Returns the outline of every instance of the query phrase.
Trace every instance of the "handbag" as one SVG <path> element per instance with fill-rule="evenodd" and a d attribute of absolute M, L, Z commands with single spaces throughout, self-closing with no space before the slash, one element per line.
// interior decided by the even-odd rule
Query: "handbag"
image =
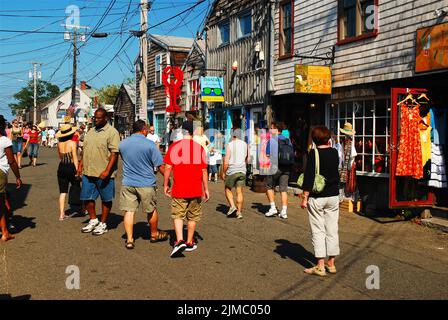
<path fill-rule="evenodd" d="M 320 175 L 320 164 L 319 155 L 317 149 L 318 148 L 314 148 L 315 154 L 316 163 L 315 174 L 314 185 L 313 183 L 312 193 L 316 194 L 320 193 L 324 190 L 325 186 L 325 180 L 326 180 L 324 176 Z M 304 174 L 303 172 L 299 177 L 297 183 L 299 188 L 303 190 Z"/>

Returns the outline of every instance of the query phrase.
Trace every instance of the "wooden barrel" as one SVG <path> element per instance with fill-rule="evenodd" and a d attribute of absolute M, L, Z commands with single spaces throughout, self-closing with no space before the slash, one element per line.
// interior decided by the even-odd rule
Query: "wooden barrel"
<path fill-rule="evenodd" d="M 253 177 L 252 187 L 252 191 L 258 193 L 265 193 L 266 191 L 266 178 L 265 176 L 255 175 Z"/>

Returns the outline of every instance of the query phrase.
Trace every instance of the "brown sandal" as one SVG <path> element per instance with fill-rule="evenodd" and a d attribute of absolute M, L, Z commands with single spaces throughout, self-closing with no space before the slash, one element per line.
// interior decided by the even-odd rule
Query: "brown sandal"
<path fill-rule="evenodd" d="M 167 232 L 158 230 L 157 236 L 153 237 L 150 238 L 150 242 L 153 243 L 164 241 L 168 240 L 169 234 Z"/>

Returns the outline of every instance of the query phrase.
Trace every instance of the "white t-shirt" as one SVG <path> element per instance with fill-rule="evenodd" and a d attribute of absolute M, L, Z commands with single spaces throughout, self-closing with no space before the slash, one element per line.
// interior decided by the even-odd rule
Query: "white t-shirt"
<path fill-rule="evenodd" d="M 54 129 L 50 129 L 48 132 L 49 139 L 50 138 L 54 138 L 55 136 L 55 130 Z"/>
<path fill-rule="evenodd" d="M 214 154 L 209 153 L 209 165 L 216 165 L 222 161 L 222 157 L 221 152 L 217 151 L 215 151 Z"/>
<path fill-rule="evenodd" d="M 5 153 L 5 149 L 11 146 L 12 146 L 12 144 L 11 140 L 4 136 L 3 136 L 1 137 L 0 138 L 0 170 L 7 174 L 10 168 L 9 164 L 8 163 L 7 157 Z"/>
<path fill-rule="evenodd" d="M 231 175 L 237 173 L 243 173 L 245 174 L 247 170 L 246 165 L 246 161 L 248 149 L 247 143 L 239 139 L 230 141 L 226 148 L 226 154 L 230 151 L 230 156 L 228 169 L 226 174 Z"/>
<path fill-rule="evenodd" d="M 153 134 L 149 133 L 146 137 L 148 140 L 152 141 L 156 144 L 160 143 L 160 139 L 158 135 L 157 134 Z"/>

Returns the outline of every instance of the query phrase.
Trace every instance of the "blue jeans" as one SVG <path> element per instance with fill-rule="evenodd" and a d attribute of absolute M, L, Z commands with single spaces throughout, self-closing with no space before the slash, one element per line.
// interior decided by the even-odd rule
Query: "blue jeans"
<path fill-rule="evenodd" d="M 90 177 L 83 175 L 82 180 L 82 186 L 80 198 L 83 201 L 90 201 L 88 200 L 95 201 L 100 195 L 102 202 L 112 202 L 115 196 L 115 186 L 114 179 L 110 178 L 105 180 L 102 180 L 96 177 Z"/>
<path fill-rule="evenodd" d="M 29 157 L 36 158 L 38 157 L 39 144 L 37 143 L 30 143 L 29 145 L 28 154 L 29 152 Z"/>

